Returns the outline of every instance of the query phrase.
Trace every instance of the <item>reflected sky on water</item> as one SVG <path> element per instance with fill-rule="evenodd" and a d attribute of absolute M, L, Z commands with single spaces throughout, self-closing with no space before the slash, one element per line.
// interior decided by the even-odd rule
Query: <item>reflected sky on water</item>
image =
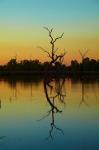
<path fill-rule="evenodd" d="M 55 95 L 59 94 L 59 90 L 61 82 L 54 80 L 52 81 L 51 86 L 55 88 L 48 89 L 49 98 L 50 97 L 53 104 L 63 112 L 60 113 L 55 111 L 55 109 L 48 103 L 45 92 L 43 80 L 35 81 L 16 81 L 0 80 L 0 150 L 28 150 L 26 149 L 33 150 L 41 150 L 39 149 L 47 150 L 45 149 L 52 150 L 56 150 L 54 149 L 61 150 L 59 149 L 66 150 L 78 150 L 76 149 L 85 150 L 98 150 L 99 148 L 99 89 L 99 81 L 83 81 L 77 80 L 65 79 L 62 89 L 61 94 L 63 91 L 64 99 L 64 103 L 60 102 L 58 98 L 54 99 Z"/>

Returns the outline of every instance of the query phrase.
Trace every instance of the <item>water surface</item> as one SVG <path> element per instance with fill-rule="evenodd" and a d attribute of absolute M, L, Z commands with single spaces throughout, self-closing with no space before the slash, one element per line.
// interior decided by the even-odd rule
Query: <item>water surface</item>
<path fill-rule="evenodd" d="M 59 149 L 66 150 L 98 150 L 99 148 L 99 89 L 99 82 L 97 81 L 82 82 L 77 80 L 66 79 L 62 88 L 61 94 L 63 94 L 60 102 L 58 95 L 54 102 L 55 104 L 62 112 L 57 112 L 51 108 L 50 104 L 48 103 L 44 89 L 44 85 L 42 80 L 40 81 L 26 81 L 28 82 L 19 81 L 13 82 L 15 81 L 0 80 L 0 150 L 42 150 L 40 149 L 47 150 L 56 150 L 54 149 L 61 150 Z M 54 86 L 54 89 L 49 89 L 48 93 L 51 94 L 51 99 L 56 94 L 54 93 L 59 91 L 59 86 L 58 81 L 53 81 L 52 85 Z"/>

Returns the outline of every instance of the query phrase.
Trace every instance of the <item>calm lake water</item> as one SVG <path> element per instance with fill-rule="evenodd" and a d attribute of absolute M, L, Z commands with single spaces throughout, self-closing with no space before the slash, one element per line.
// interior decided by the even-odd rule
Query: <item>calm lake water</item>
<path fill-rule="evenodd" d="M 63 86 L 61 81 L 52 81 L 51 87 L 47 89 L 48 94 L 53 103 L 58 109 L 62 111 L 56 113 L 56 109 L 52 108 L 47 99 L 44 88 L 43 81 L 17 81 L 0 80 L 0 150 L 42 150 L 40 149 L 47 150 L 99 150 L 99 82 L 97 81 L 82 82 L 78 80 L 65 79 Z"/>

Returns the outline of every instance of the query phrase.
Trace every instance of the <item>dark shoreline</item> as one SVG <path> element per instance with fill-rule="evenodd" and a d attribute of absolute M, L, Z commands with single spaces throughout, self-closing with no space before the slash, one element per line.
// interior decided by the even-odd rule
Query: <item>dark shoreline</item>
<path fill-rule="evenodd" d="M 50 76 L 54 78 L 69 78 L 74 79 L 72 78 L 77 79 L 98 79 L 99 81 L 99 71 L 95 72 L 97 71 L 91 71 L 79 72 L 75 71 L 77 72 L 67 71 L 56 71 L 58 72 L 53 71 L 49 71 L 48 73 L 47 71 L 48 76 Z M 40 72 L 36 71 L 3 71 L 1 72 L 0 70 L 0 79 L 8 79 L 6 78 L 11 79 L 26 79 L 28 80 L 32 79 L 30 80 L 34 79 L 33 80 L 37 78 L 39 78 L 44 79 L 46 74 L 46 71 L 38 71 Z"/>
<path fill-rule="evenodd" d="M 98 75 L 99 77 L 99 71 L 82 71 L 84 72 L 80 71 L 82 72 L 78 71 L 65 71 L 61 70 L 63 71 L 59 70 L 61 71 L 48 71 L 47 74 L 57 74 L 58 75 L 59 73 L 59 76 L 64 75 L 91 75 L 95 76 Z M 0 71 L 0 76 L 5 75 L 45 75 L 46 73 L 46 71 Z"/>

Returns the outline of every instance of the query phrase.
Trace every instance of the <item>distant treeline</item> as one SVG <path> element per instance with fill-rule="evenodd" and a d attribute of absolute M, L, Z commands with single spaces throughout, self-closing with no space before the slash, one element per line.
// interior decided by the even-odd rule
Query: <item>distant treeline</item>
<path fill-rule="evenodd" d="M 21 74 L 29 73 L 34 74 L 32 73 L 37 74 L 43 74 L 47 71 L 52 73 L 67 74 L 72 74 L 79 73 L 77 74 L 81 73 L 79 74 L 86 73 L 99 73 L 99 60 L 91 59 L 87 57 L 86 58 L 85 57 L 81 63 L 80 63 L 76 60 L 72 60 L 71 63 L 71 65 L 67 66 L 64 64 L 59 63 L 61 62 L 56 62 L 54 65 L 50 66 L 50 62 L 46 62 L 42 63 L 38 60 L 37 59 L 35 60 L 23 60 L 19 62 L 14 58 L 9 61 L 6 65 L 0 65 L 0 74 L 14 73 L 18 74 L 16 73 L 23 73 Z"/>

